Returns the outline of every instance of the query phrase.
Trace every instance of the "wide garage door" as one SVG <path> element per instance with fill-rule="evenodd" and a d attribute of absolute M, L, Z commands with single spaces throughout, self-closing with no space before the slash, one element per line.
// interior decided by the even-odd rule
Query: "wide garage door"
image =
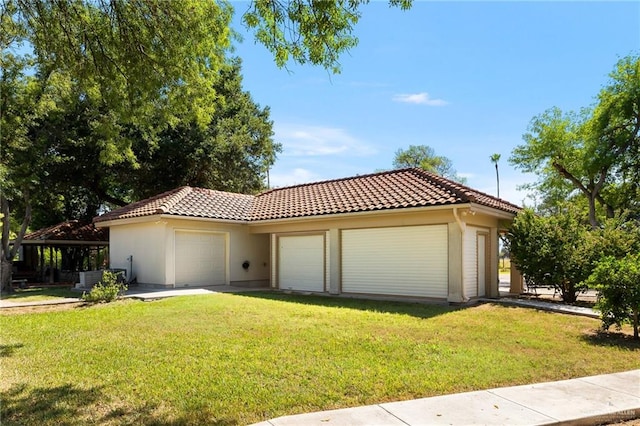
<path fill-rule="evenodd" d="M 432 225 L 430 226 L 417 226 L 348 230 L 342 231 L 342 292 L 349 293 L 377 294 L 445 298 L 448 292 L 448 268 L 447 225 Z"/>
<path fill-rule="evenodd" d="M 201 232 L 175 231 L 175 286 L 189 286 L 222 285 L 226 284 L 226 241 L 225 234 Z"/>
<path fill-rule="evenodd" d="M 278 254 L 279 258 L 278 273 L 279 288 L 283 289 L 307 291 L 324 292 L 324 235 L 303 235 L 301 236 L 281 236 L 278 240 Z"/>

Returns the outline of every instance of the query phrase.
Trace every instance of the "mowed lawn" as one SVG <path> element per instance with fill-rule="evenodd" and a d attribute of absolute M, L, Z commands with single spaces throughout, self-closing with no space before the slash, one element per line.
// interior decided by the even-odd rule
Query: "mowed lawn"
<path fill-rule="evenodd" d="M 283 415 L 497 387 L 561 379 L 640 368 L 640 346 L 624 336 L 596 334 L 599 320 L 489 304 L 467 308 L 264 293 L 239 295 L 223 294 L 178 297 L 154 302 L 122 301 L 111 304 L 38 313 L 0 314 L 1 424 L 147 424 L 168 425 L 191 424 L 246 424 Z"/>

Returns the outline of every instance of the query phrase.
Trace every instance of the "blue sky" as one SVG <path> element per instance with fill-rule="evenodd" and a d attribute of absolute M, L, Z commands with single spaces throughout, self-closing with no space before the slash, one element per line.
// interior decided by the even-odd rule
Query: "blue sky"
<path fill-rule="evenodd" d="M 489 158 L 492 153 L 500 153 L 501 197 L 521 205 L 527 194 L 516 189 L 518 185 L 535 180 L 535 176 L 522 174 L 507 162 L 514 147 L 523 143 L 522 137 L 533 117 L 554 106 L 569 111 L 592 105 L 618 59 L 640 51 L 640 2 L 415 2 L 410 11 L 389 8 L 387 2 L 373 2 L 362 8 L 362 18 L 354 30 L 360 44 L 341 58 L 342 74 L 332 75 L 320 67 L 290 65 L 287 70 L 278 68 L 267 50 L 256 42 L 239 21 L 248 4 L 235 1 L 235 29 L 244 35 L 244 41 L 237 44 L 235 54 L 243 59 L 244 87 L 261 106 L 270 106 L 276 140 L 284 147 L 270 174 L 271 186 L 282 186 L 369 173 L 391 167 L 395 152 L 411 145 L 425 144 L 434 148 L 437 154 L 450 158 L 459 174 L 466 177 L 469 186 L 491 194 L 496 193 L 495 170 Z"/>

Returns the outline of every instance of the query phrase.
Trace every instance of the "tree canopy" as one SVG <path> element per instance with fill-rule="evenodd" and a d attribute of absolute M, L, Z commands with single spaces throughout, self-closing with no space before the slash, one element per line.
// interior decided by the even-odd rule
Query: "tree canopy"
<path fill-rule="evenodd" d="M 351 33 L 361 16 L 361 7 L 369 2 L 369 0 L 330 1 L 290 0 L 288 1 L 253 1 L 243 15 L 243 22 L 254 31 L 256 39 L 264 45 L 273 55 L 278 66 L 282 67 L 291 61 L 302 64 L 309 62 L 315 65 L 320 65 L 334 72 L 340 72 L 339 58 L 341 54 L 358 44 L 358 39 Z M 412 0 L 389 0 L 389 5 L 405 10 L 411 8 Z"/>
<path fill-rule="evenodd" d="M 599 217 L 611 217 L 626 210 L 634 211 L 637 216 L 640 200 L 639 180 L 640 154 L 640 57 L 630 56 L 620 60 L 610 75 L 610 81 L 599 93 L 594 107 L 586 108 L 578 113 L 572 112 L 566 113 L 557 108 L 552 108 L 533 119 L 524 138 L 525 143 L 515 148 L 510 159 L 511 164 L 524 171 L 537 174 L 540 180 L 532 187 L 539 191 L 548 203 L 555 204 L 579 194 L 587 200 L 590 224 L 595 228 L 600 222 Z"/>
<path fill-rule="evenodd" d="M 436 155 L 435 150 L 431 147 L 427 145 L 411 145 L 406 149 L 400 149 L 396 151 L 393 163 L 394 168 L 401 168 L 416 167 L 465 184 L 466 179 L 459 176 L 454 168 L 451 160 L 444 156 Z"/>

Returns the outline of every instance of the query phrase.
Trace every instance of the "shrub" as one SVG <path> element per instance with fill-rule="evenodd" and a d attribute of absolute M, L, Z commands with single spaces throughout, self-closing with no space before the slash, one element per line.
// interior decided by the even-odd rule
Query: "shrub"
<path fill-rule="evenodd" d="M 546 217 L 536 215 L 532 210 L 526 209 L 518 214 L 511 227 L 507 237 L 511 258 L 530 283 L 552 287 L 558 291 L 565 302 L 571 303 L 576 301 L 577 294 L 587 289 L 585 281 L 591 273 L 601 253 L 598 247 L 600 239 L 596 234 L 590 232 L 590 228 L 579 221 L 576 215 L 564 213 Z"/>
<path fill-rule="evenodd" d="M 104 271 L 101 281 L 94 285 L 94 286 L 89 293 L 84 292 L 81 299 L 89 303 L 112 302 L 127 291 L 127 285 L 120 282 L 118 274 L 110 271 Z"/>
<path fill-rule="evenodd" d="M 599 297 L 597 306 L 601 312 L 604 330 L 615 324 L 619 328 L 626 323 L 631 323 L 634 331 L 634 339 L 639 339 L 640 287 L 640 253 L 626 255 L 620 259 L 616 259 L 612 255 L 601 260 L 587 282 L 599 291 Z"/>

